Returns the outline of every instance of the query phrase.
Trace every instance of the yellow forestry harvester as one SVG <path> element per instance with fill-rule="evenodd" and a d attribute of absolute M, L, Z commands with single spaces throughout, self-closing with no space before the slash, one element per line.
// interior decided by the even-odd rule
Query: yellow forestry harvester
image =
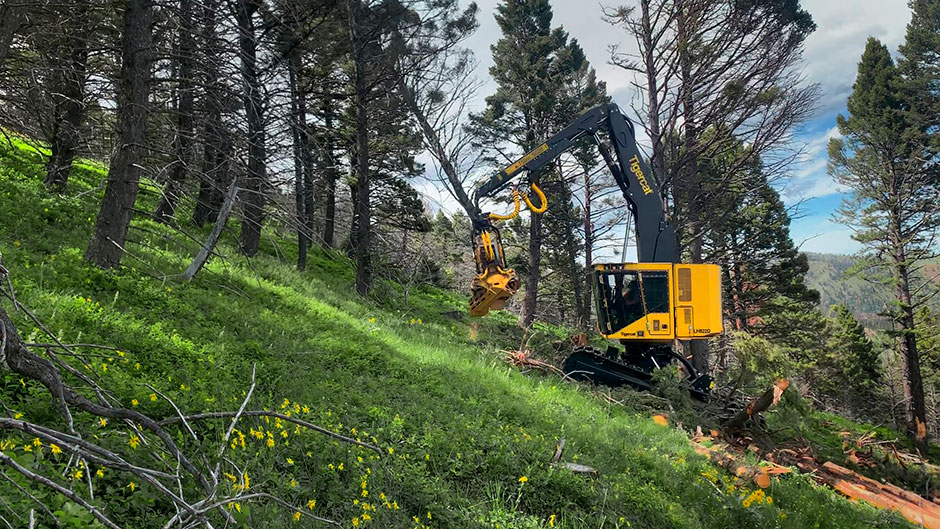
<path fill-rule="evenodd" d="M 593 286 L 599 332 L 605 338 L 618 341 L 622 348 L 611 345 L 604 351 L 588 346 L 576 348 L 565 362 L 564 371 L 573 377 L 614 386 L 628 384 L 641 389 L 650 389 L 653 370 L 677 360 L 689 378 L 693 395 L 703 397 L 710 391 L 712 380 L 708 375 L 699 373 L 677 349 L 679 342 L 712 337 L 722 332 L 720 268 L 716 265 L 679 263 L 675 230 L 666 217 L 662 198 L 648 166 L 638 150 L 632 125 L 614 104 L 604 104 L 587 111 L 558 133 L 483 183 L 476 191 L 474 201 L 490 198 L 509 186 L 525 186 L 538 196 L 540 203 L 534 206 L 528 195 L 513 187 L 511 198 L 516 209 L 508 215 L 482 214 L 473 222 L 473 246 L 477 272 L 472 284 L 471 316 L 483 316 L 491 309 L 503 308 L 521 285 L 514 270 L 507 267 L 497 223 L 517 216 L 523 200 L 534 214 L 545 212 L 547 197 L 526 177 L 536 174 L 562 154 L 582 144 L 579 140 L 589 138 L 595 144 L 621 190 L 633 217 L 636 232 L 638 263 L 593 264 Z M 608 136 L 606 142 L 598 135 L 603 132 Z"/>

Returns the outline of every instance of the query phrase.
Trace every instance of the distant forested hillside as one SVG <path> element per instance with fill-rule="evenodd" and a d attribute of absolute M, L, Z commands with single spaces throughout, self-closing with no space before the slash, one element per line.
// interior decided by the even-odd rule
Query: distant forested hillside
<path fill-rule="evenodd" d="M 820 308 L 826 313 L 830 306 L 837 303 L 845 304 L 867 328 L 887 328 L 888 324 L 886 319 L 879 315 L 891 298 L 889 286 L 870 282 L 856 276 L 847 277 L 847 272 L 855 262 L 854 256 L 816 253 L 807 252 L 810 268 L 805 280 L 809 287 L 818 290 L 820 294 Z M 925 273 L 935 278 L 940 271 L 940 263 L 931 263 L 924 268 Z M 933 300 L 932 306 L 940 309 L 940 295 Z"/>

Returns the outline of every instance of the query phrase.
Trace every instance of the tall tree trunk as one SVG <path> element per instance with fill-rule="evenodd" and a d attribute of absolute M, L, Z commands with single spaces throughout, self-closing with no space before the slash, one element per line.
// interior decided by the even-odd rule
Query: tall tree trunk
<path fill-rule="evenodd" d="M 240 237 L 240 252 L 248 257 L 256 255 L 259 249 L 263 214 L 266 173 L 265 159 L 266 155 L 262 88 L 257 67 L 257 43 L 254 26 L 253 16 L 259 7 L 258 0 L 239 0 L 236 13 L 239 35 L 239 46 L 241 54 L 241 69 L 244 93 L 243 97 L 247 121 L 248 165 L 243 187 L 243 218 Z"/>
<path fill-rule="evenodd" d="M 355 137 L 357 154 L 356 185 L 356 200 L 354 204 L 357 213 L 358 225 L 356 247 L 356 290 L 361 295 L 367 295 L 372 289 L 372 268 L 370 248 L 371 226 L 368 121 L 368 90 L 365 76 L 367 67 L 365 55 L 367 52 L 360 25 L 362 20 L 362 5 L 360 0 L 348 0 L 348 11 L 351 45 L 354 56 L 354 99 L 356 122 L 356 133 Z"/>
<path fill-rule="evenodd" d="M 61 191 L 65 189 L 75 154 L 80 142 L 80 130 L 84 115 L 84 91 L 87 74 L 88 58 L 87 34 L 82 29 L 85 25 L 80 22 L 87 14 L 87 4 L 79 3 L 74 13 L 79 19 L 78 26 L 65 29 L 69 34 L 63 38 L 68 57 L 54 75 L 55 85 L 51 90 L 55 104 L 51 142 L 51 156 L 47 163 L 46 188 Z"/>
<path fill-rule="evenodd" d="M 294 50 L 288 60 L 288 67 L 291 103 L 292 124 L 291 129 L 293 143 L 292 148 L 294 160 L 295 192 L 295 202 L 298 244 L 298 257 L 297 266 L 298 270 L 305 270 L 307 257 L 307 249 L 313 238 L 308 230 L 307 212 L 309 208 L 307 186 L 309 179 L 309 146 L 307 145 L 306 100 L 304 92 L 300 86 L 299 76 L 302 69 L 301 55 Z"/>
<path fill-rule="evenodd" d="M 693 14 L 691 9 L 685 8 L 679 16 L 677 25 L 679 46 L 678 56 L 680 65 L 679 71 L 681 82 L 680 94 L 684 124 L 684 143 L 685 149 L 679 170 L 681 177 L 677 184 L 682 187 L 682 193 L 687 199 L 685 206 L 686 220 L 686 233 L 692 236 L 689 242 L 689 252 L 692 263 L 702 263 L 702 237 L 701 214 L 697 201 L 698 179 L 698 135 L 694 80 L 692 76 L 692 58 L 689 51 L 691 46 L 690 38 L 694 31 L 691 19 Z M 707 340 L 692 340 L 690 346 L 693 367 L 700 372 L 707 372 L 709 360 L 709 349 Z"/>
<path fill-rule="evenodd" d="M 908 432 L 921 454 L 927 454 L 927 429 L 925 399 L 915 332 L 915 324 L 910 285 L 909 271 L 899 222 L 894 219 L 895 228 L 892 242 L 894 249 L 892 257 L 894 264 L 895 297 L 899 307 L 899 314 L 895 317 L 900 330 L 896 339 L 899 354 L 902 364 L 902 375 L 904 395 L 906 403 L 905 412 Z"/>
<path fill-rule="evenodd" d="M 336 201 L 336 187 L 338 176 L 338 172 L 335 159 L 335 153 L 333 119 L 334 108 L 330 97 L 326 96 L 323 100 L 321 106 L 325 130 L 321 137 L 322 151 L 318 158 L 323 180 L 322 188 L 323 214 L 322 243 L 324 247 L 329 248 L 334 245 Z"/>
<path fill-rule="evenodd" d="M 584 233 L 585 271 L 583 279 L 584 283 L 580 312 L 581 323 L 580 328 L 587 331 L 590 326 L 591 316 L 591 311 L 593 271 L 592 267 L 593 261 L 593 245 L 594 241 L 593 224 L 591 219 L 592 209 L 592 191 L 590 179 L 591 172 L 588 167 L 584 167 L 585 198 L 584 203 Z"/>
<path fill-rule="evenodd" d="M 177 128 L 174 143 L 175 159 L 169 173 L 169 177 L 160 200 L 154 214 L 154 219 L 159 222 L 172 223 L 177 204 L 182 194 L 185 181 L 193 159 L 192 152 L 194 121 L 194 90 L 193 81 L 195 66 L 194 54 L 196 50 L 193 19 L 193 0 L 179 0 L 180 14 L 180 33 L 177 53 L 179 57 L 179 80 L 177 86 L 179 102 L 177 110 Z"/>
<path fill-rule="evenodd" d="M 9 53 L 15 35 L 19 30 L 23 21 L 25 12 L 25 7 L 21 1 L 16 0 L 8 2 L 4 2 L 0 7 L 0 70 L 2 70 Z"/>
<path fill-rule="evenodd" d="M 85 253 L 85 259 L 103 268 L 112 268 L 119 265 L 124 251 L 124 246 L 138 190 L 147 124 L 150 69 L 152 57 L 153 0 L 126 0 L 123 18 L 123 47 L 118 102 L 118 127 L 120 144 L 111 162 L 108 177 L 108 182 L 92 238 Z"/>
<path fill-rule="evenodd" d="M 525 295 L 523 301 L 523 313 L 522 324 L 527 327 L 531 325 L 536 315 L 539 283 L 541 276 L 541 260 L 542 216 L 537 214 L 530 215 L 528 256 L 529 266 L 525 288 Z M 539 185 L 538 175 L 532 175 L 531 179 L 534 184 Z"/>
<path fill-rule="evenodd" d="M 200 38 L 205 60 L 199 63 L 202 80 L 206 87 L 200 100 L 200 113 L 204 113 L 205 126 L 204 131 L 202 160 L 199 175 L 199 190 L 191 221 L 195 225 L 201 227 L 211 218 L 217 214 L 218 209 L 213 210 L 213 198 L 222 194 L 221 190 L 215 187 L 218 181 L 217 174 L 220 153 L 222 152 L 222 104 L 224 87 L 219 77 L 219 51 L 216 42 L 216 28 L 218 0 L 210 0 L 204 4 L 202 12 L 202 29 Z"/>

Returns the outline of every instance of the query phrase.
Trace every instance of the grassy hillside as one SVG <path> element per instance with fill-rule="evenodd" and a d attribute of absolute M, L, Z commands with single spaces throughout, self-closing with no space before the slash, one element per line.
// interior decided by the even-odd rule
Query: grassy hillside
<path fill-rule="evenodd" d="M 124 268 L 106 273 L 81 261 L 102 191 L 87 192 L 103 178 L 103 167 L 90 163 L 79 166 L 64 197 L 49 196 L 42 187 L 40 156 L 19 144 L 0 147 L 0 250 L 19 299 L 66 342 L 114 345 L 118 351 L 88 351 L 92 373 L 124 403 L 159 418 L 176 415 L 162 393 L 186 411 L 235 409 L 244 397 L 255 364 L 258 387 L 249 408 L 282 408 L 328 428 L 381 445 L 383 456 L 259 419 L 238 424 L 245 437 L 225 453 L 233 465 L 250 474 L 253 490 L 269 490 L 351 527 L 520 528 L 707 528 L 908 527 L 898 516 L 852 503 L 796 474 L 775 482 L 757 502 L 749 489 L 693 453 L 683 432 L 595 398 L 589 389 L 551 377 L 520 373 L 501 362 L 501 349 L 518 343 L 519 332 L 508 314 L 495 314 L 480 321 L 472 334 L 469 319 L 445 315 L 453 311 L 466 314 L 466 300 L 450 292 L 420 287 L 403 302 L 396 284 L 381 284 L 372 300 L 354 296 L 351 264 L 340 255 L 315 251 L 307 273 L 292 268 L 291 243 L 266 236 L 262 254 L 249 262 L 237 256 L 227 237 L 218 257 L 190 284 L 175 280 L 197 247 L 196 242 L 142 217 L 135 219 Z M 93 477 L 98 504 L 128 528 L 160 527 L 172 512 L 145 483 L 130 485 L 128 476 L 111 469 Z M 3 402 L 30 421 L 54 424 L 57 418 L 44 389 L 3 372 Z M 239 522 L 255 527 L 320 527 L 305 517 L 294 523 L 291 511 L 268 503 L 244 504 L 236 509 Z M 58 461 L 43 450 L 24 450 L 30 439 L 3 433 L 3 450 L 29 466 Z M 600 469 L 597 479 L 583 478 L 548 464 L 558 438 L 567 438 L 566 458 Z M 122 424 L 97 425 L 90 416 L 75 419 L 103 443 L 127 448 L 129 433 Z M 27 341 L 49 341 L 22 313 L 12 314 Z M 0 496 L 24 513 L 32 504 L 0 480 Z M 227 423 L 201 425 L 205 443 L 219 442 Z M 43 498 L 65 513 L 74 513 L 74 506 L 51 494 Z M 148 186 L 137 207 L 152 210 L 155 190 Z M 543 327 L 533 343 L 547 343 L 562 335 Z M 86 486 L 80 479 L 71 482 L 84 495 Z M 197 241 L 206 233 L 186 226 Z"/>
<path fill-rule="evenodd" d="M 820 292 L 820 306 L 824 313 L 835 303 L 845 304 L 867 327 L 879 329 L 888 327 L 887 319 L 878 315 L 891 299 L 890 287 L 871 283 L 857 277 L 847 275 L 847 271 L 856 263 L 855 257 L 843 255 L 807 253 L 810 267 L 806 280 L 808 286 Z M 937 276 L 939 281 L 940 262 L 927 264 L 923 272 L 931 277 Z M 940 311 L 940 298 L 934 298 L 934 308 Z"/>

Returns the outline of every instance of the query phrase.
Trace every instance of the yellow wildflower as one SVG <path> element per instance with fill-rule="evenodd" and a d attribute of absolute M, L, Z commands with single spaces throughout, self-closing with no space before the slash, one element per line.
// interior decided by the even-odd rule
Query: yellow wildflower
<path fill-rule="evenodd" d="M 135 363 L 135 368 L 136 370 L 140 370 L 141 369 L 141 365 L 138 361 L 138 363 Z"/>
<path fill-rule="evenodd" d="M 243 474 L 244 488 L 246 490 L 249 488 L 250 484 L 250 479 L 247 473 L 247 472 Z"/>
<path fill-rule="evenodd" d="M 96 476 L 99 478 L 103 478 L 104 476 L 104 474 L 103 469 L 99 468 L 96 472 Z"/>
<path fill-rule="evenodd" d="M 286 461 L 289 465 L 293 465 L 294 464 L 294 460 L 293 462 L 292 458 L 288 457 L 287 459 L 286 457 Z"/>
<path fill-rule="evenodd" d="M 525 476 L 521 476 L 518 480 L 519 483 L 524 483 L 528 481 L 528 478 Z"/>
<path fill-rule="evenodd" d="M 316 501 L 313 499 L 309 499 L 306 505 L 306 506 L 308 510 L 313 510 L 316 504 Z"/>
<path fill-rule="evenodd" d="M 268 437 L 266 443 L 267 447 L 272 448 L 270 447 L 274 447 L 275 443 L 273 438 L 272 437 Z"/>
<path fill-rule="evenodd" d="M 140 443 L 140 440 L 138 436 L 134 435 L 129 439 L 128 444 L 135 450 Z"/>
<path fill-rule="evenodd" d="M 354 518 L 353 517 L 352 524 L 354 527 L 358 527 L 360 525 L 360 521 L 358 517 Z"/>
<path fill-rule="evenodd" d="M 363 514 L 362 516 L 362 520 L 364 521 L 368 521 L 371 520 L 371 516 L 368 514 Z"/>
<path fill-rule="evenodd" d="M 388 449 L 388 453 L 390 454 L 394 454 L 394 448 L 390 447 Z"/>
<path fill-rule="evenodd" d="M 554 514 L 552 514 L 549 519 L 549 525 L 550 527 L 554 527 L 555 525 L 556 515 Z"/>
<path fill-rule="evenodd" d="M 132 399 L 131 404 L 134 408 L 135 407 L 139 405 L 139 401 L 136 399 Z"/>
<path fill-rule="evenodd" d="M 101 427 L 102 427 L 106 426 L 108 422 L 107 419 L 103 418 L 99 418 L 98 422 Z"/>
<path fill-rule="evenodd" d="M 370 317 L 369 320 L 370 323 L 374 324 L 376 321 L 375 317 Z"/>
<path fill-rule="evenodd" d="M 150 396 L 150 401 L 155 402 L 153 401 L 157 401 L 158 398 L 156 393 L 151 393 Z"/>
<path fill-rule="evenodd" d="M 342 463 L 339 463 L 338 467 L 337 467 L 340 471 L 344 470 L 344 463 L 340 462 Z"/>
<path fill-rule="evenodd" d="M 237 501 L 234 505 L 235 508 L 240 514 L 241 510 L 240 503 L 238 502 Z"/>
<path fill-rule="evenodd" d="M 292 477 L 288 485 L 292 488 L 295 488 L 297 485 L 297 483 L 295 479 L 293 478 Z"/>
<path fill-rule="evenodd" d="M 72 476 L 74 480 L 75 479 L 81 479 L 83 476 L 84 475 L 82 470 L 79 469 L 74 472 Z"/>
<path fill-rule="evenodd" d="M 128 486 L 131 490 L 131 492 L 134 492 L 137 486 L 136 485 L 133 481 L 131 481 Z"/>
<path fill-rule="evenodd" d="M 293 514 L 293 518 L 292 516 L 294 522 L 298 522 L 299 521 L 301 517 L 301 513 L 298 511 L 297 511 Z"/>
<path fill-rule="evenodd" d="M 281 404 L 281 409 L 285 409 L 286 408 L 290 405 L 290 402 L 286 397 Z"/>
<path fill-rule="evenodd" d="M 25 452 L 32 452 L 32 447 L 29 445 L 24 445 L 24 448 L 23 448 Z"/>
<path fill-rule="evenodd" d="M 306 405 L 305 404 L 302 408 L 303 413 L 308 413 L 310 412 L 310 408 Z"/>
<path fill-rule="evenodd" d="M 19 419 L 24 415 L 20 412 L 18 412 L 14 414 L 14 419 Z"/>
<path fill-rule="evenodd" d="M 119 357 L 124 357 L 125 355 L 126 354 L 122 351 L 118 350 L 117 353 Z"/>
<path fill-rule="evenodd" d="M 40 447 L 42 446 L 42 444 L 41 440 L 37 437 L 35 438 L 34 438 L 32 442 L 33 446 Z"/>
<path fill-rule="evenodd" d="M 53 443 L 50 443 L 50 448 L 52 453 L 56 455 L 60 454 L 62 452 L 61 448 L 57 445 Z"/>

